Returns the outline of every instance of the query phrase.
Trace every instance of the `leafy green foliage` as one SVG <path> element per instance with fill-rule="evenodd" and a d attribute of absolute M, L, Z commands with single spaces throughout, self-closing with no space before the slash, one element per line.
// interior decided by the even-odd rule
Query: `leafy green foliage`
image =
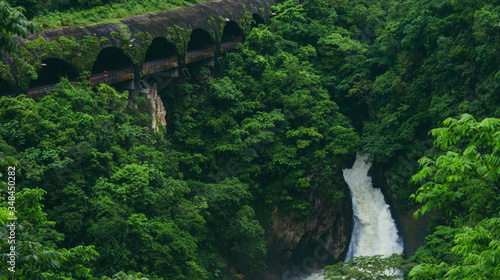
<path fill-rule="evenodd" d="M 499 241 L 498 228 L 498 212 L 500 193 L 498 186 L 500 167 L 499 146 L 500 120 L 495 118 L 486 118 L 479 122 L 470 115 L 465 114 L 459 119 L 449 118 L 443 122 L 444 127 L 431 130 L 432 135 L 436 137 L 435 145 L 441 153 L 431 158 L 423 157 L 419 162 L 422 169 L 411 178 L 422 185 L 414 198 L 425 205 L 414 215 L 419 216 L 430 210 L 439 210 L 456 228 L 438 227 L 434 234 L 428 237 L 425 247 L 420 248 L 415 257 L 421 263 L 410 272 L 412 279 L 442 278 L 447 279 L 493 279 L 499 277 L 498 270 L 500 249 L 497 245 Z"/>
<path fill-rule="evenodd" d="M 455 240 L 457 244 L 452 251 L 464 258 L 463 265 L 454 267 L 450 270 L 446 276 L 449 279 L 494 279 L 500 277 L 499 264 L 500 266 L 500 227 L 500 219 L 497 217 L 481 221 L 475 228 L 465 227 L 461 233 L 456 235 Z"/>
<path fill-rule="evenodd" d="M 15 50 L 17 45 L 14 41 L 14 36 L 18 36 L 27 37 L 29 33 L 33 33 L 38 30 L 38 26 L 32 22 L 28 21 L 23 14 L 24 10 L 22 8 L 18 7 L 13 8 L 8 2 L 4 1 L 0 1 L 0 50 L 11 52 Z M 1 51 L 0 54 L 1 57 Z"/>
<path fill-rule="evenodd" d="M 478 223 L 474 228 L 468 227 L 464 227 L 460 229 L 447 229 L 448 231 L 456 233 L 453 243 L 443 243 L 447 248 L 439 247 L 449 250 L 450 244 L 454 244 L 453 248 L 449 251 L 444 253 L 449 256 L 453 256 L 454 260 L 452 263 L 449 258 L 443 258 L 438 254 L 430 258 L 422 258 L 419 264 L 409 273 L 410 279 L 451 279 L 455 280 L 462 279 L 494 279 L 500 276 L 498 269 L 500 263 L 498 257 L 500 253 L 498 245 L 500 241 L 499 230 L 499 219 L 496 217 L 490 219 L 486 219 Z M 418 250 L 424 252 L 432 252 L 429 250 L 432 244 L 427 243 L 428 249 Z M 435 238 L 427 238 L 433 243 L 435 243 Z M 437 231 L 443 231 L 444 227 Z"/>
<path fill-rule="evenodd" d="M 15 243 L 7 243 L 12 220 L 4 224 L 1 230 L 2 248 L 2 260 L 1 269 L 2 277 L 9 277 L 12 275 L 19 279 L 94 279 L 87 266 L 93 262 L 99 255 L 93 246 L 77 246 L 70 249 L 58 249 L 54 242 L 60 241 L 64 236 L 53 229 L 55 223 L 47 220 L 47 215 L 43 210 L 43 206 L 40 201 L 42 200 L 46 192 L 40 189 L 26 189 L 16 192 L 15 197 L 16 216 L 15 225 Z M 14 273 L 7 271 L 8 264 L 7 263 L 8 258 L 7 252 L 11 253 L 11 246 L 15 246 L 16 262 Z M 0 206 L 3 212 L 11 206 L 6 199 L 2 197 Z"/>
<path fill-rule="evenodd" d="M 442 262 L 450 264 L 458 264 L 461 258 L 452 252 L 452 248 L 457 244 L 454 241 L 455 235 L 461 231 L 458 229 L 445 226 L 437 226 L 433 233 L 426 237 L 425 241 L 425 245 L 420 247 L 411 259 L 419 263 L 438 264 Z"/>
<path fill-rule="evenodd" d="M 0 99 L 2 145 L 9 154 L 14 154 L 19 161 L 18 188 L 35 185 L 46 190 L 45 212 L 41 215 L 57 222 L 56 228 L 66 235 L 48 235 L 49 229 L 45 230 L 46 236 L 57 236 L 51 243 L 65 247 L 92 244 L 100 253 L 92 267 L 93 271 L 78 265 L 85 256 L 81 251 L 55 251 L 45 263 L 29 266 L 38 271 L 43 271 L 47 265 L 59 266 L 57 274 L 82 279 L 77 273 L 84 275 L 110 275 L 125 267 L 154 279 L 225 279 L 229 274 L 230 266 L 249 273 L 262 267 L 266 248 L 263 229 L 255 218 L 247 185 L 236 180 L 229 180 L 215 184 L 183 180 L 182 172 L 188 173 L 190 168 L 184 169 L 182 161 L 192 156 L 172 150 L 162 134 L 151 131 L 147 104 L 138 96 L 128 99 L 128 93 L 119 93 L 107 85 L 101 85 L 94 91 L 83 84 L 76 88 L 65 80 L 55 91 L 36 102 L 23 96 Z M 42 254 L 48 241 L 40 240 L 41 247 L 30 255 Z M 134 102 L 137 109 L 126 106 L 126 102 Z M 224 262 L 222 258 L 229 258 L 231 262 Z"/>
<path fill-rule="evenodd" d="M 445 153 L 434 159 L 424 157 L 419 162 L 422 169 L 411 178 L 415 183 L 422 183 L 415 197 L 416 201 L 423 204 L 422 209 L 416 212 L 416 217 L 432 209 L 439 209 L 450 218 L 455 217 L 465 221 L 477 221 L 496 213 L 499 204 L 500 192 L 498 185 L 500 173 L 500 119 L 487 118 L 480 122 L 476 121 L 471 115 L 465 114 L 459 120 L 451 118 L 443 122 L 444 127 L 432 130 L 432 135 L 436 137 L 435 146 Z"/>
<path fill-rule="evenodd" d="M 378 255 L 374 256 L 364 256 L 354 257 L 345 263 L 341 262 L 331 266 L 327 266 L 322 274 L 325 279 L 337 279 L 360 280 L 402 279 L 400 274 L 402 270 L 410 268 L 412 266 L 408 260 L 403 259 L 401 255 L 393 254 L 390 256 L 382 256 Z"/>

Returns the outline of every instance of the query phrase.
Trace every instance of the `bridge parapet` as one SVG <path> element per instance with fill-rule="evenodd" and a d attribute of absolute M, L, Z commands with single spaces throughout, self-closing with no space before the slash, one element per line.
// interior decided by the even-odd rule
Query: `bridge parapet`
<path fill-rule="evenodd" d="M 209 58 L 214 57 L 214 52 L 213 48 L 206 48 L 204 49 L 191 51 L 185 54 L 185 64 L 189 64 L 195 62 Z"/>
<path fill-rule="evenodd" d="M 239 38 L 235 38 L 233 41 L 225 42 L 221 43 L 220 46 L 220 53 L 223 53 L 228 52 L 234 49 L 239 43 L 243 43 L 243 38 L 241 37 L 237 37 Z"/>
<path fill-rule="evenodd" d="M 178 59 L 175 55 L 166 59 L 162 59 L 146 62 L 144 63 L 142 68 L 142 72 L 144 76 L 159 72 L 165 71 L 179 66 Z"/>
<path fill-rule="evenodd" d="M 134 79 L 134 70 L 130 68 L 126 69 L 111 71 L 108 72 L 107 75 L 103 74 L 99 74 L 93 75 L 90 78 L 90 86 L 94 87 L 102 83 L 109 84 L 117 83 L 120 82 Z"/>

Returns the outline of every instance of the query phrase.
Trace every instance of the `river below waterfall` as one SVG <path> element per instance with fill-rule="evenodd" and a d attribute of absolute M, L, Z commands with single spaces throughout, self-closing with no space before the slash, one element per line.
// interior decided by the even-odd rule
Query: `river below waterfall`
<path fill-rule="evenodd" d="M 388 256 L 394 253 L 400 254 L 403 253 L 403 246 L 402 241 L 398 234 L 398 230 L 389 210 L 389 205 L 385 202 L 384 197 L 380 189 L 373 188 L 372 183 L 372 178 L 368 176 L 368 172 L 371 167 L 371 163 L 366 163 L 367 155 L 358 153 L 356 160 L 352 168 L 343 170 L 343 176 L 351 191 L 354 221 L 354 225 L 351 240 L 346 258 L 346 262 L 353 257 L 364 256 L 381 255 Z M 318 274 L 312 274 L 304 280 L 321 280 L 324 278 Z"/>

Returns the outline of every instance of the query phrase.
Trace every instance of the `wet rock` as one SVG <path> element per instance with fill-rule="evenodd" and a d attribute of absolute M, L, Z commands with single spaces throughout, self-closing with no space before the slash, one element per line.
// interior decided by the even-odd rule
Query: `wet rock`
<path fill-rule="evenodd" d="M 165 128 L 167 124 L 165 117 L 166 115 L 166 110 L 160 96 L 159 97 L 156 82 L 152 86 L 147 84 L 147 88 L 142 92 L 146 93 L 149 103 L 150 113 L 152 117 L 152 127 L 155 131 L 159 131 L 159 124 Z"/>
<path fill-rule="evenodd" d="M 263 278 L 268 280 L 281 279 L 292 279 L 299 276 L 303 276 L 320 271 L 324 266 L 344 260 L 350 241 L 352 229 L 352 209 L 351 198 L 347 194 L 340 203 L 335 203 L 326 195 L 320 196 L 313 192 L 310 196 L 310 202 L 315 207 L 315 211 L 307 217 L 298 218 L 293 214 L 282 214 L 278 207 L 274 209 L 268 235 L 268 245 L 267 270 Z"/>

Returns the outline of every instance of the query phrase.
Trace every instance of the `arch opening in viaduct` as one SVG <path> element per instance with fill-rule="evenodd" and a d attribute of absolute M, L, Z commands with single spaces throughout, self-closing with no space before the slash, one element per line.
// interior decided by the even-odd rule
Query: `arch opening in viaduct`
<path fill-rule="evenodd" d="M 258 14 L 252 14 L 252 17 L 254 21 L 251 26 L 252 28 L 256 27 L 261 24 L 265 24 L 265 22 L 263 18 Z"/>
<path fill-rule="evenodd" d="M 70 80 L 75 80 L 77 77 L 77 73 L 73 67 L 67 62 L 61 59 L 57 58 L 49 58 L 41 61 L 42 68 L 38 73 L 38 77 L 36 80 L 32 80 L 30 84 L 30 88 L 34 88 L 49 85 L 56 84 L 60 82 L 61 77 L 66 77 Z"/>
<path fill-rule="evenodd" d="M 170 42 L 164 37 L 156 37 L 158 38 L 154 38 L 146 53 L 144 62 L 146 62 L 177 56 L 177 50 L 174 44 Z"/>
<path fill-rule="evenodd" d="M 111 71 L 124 69 L 133 67 L 133 63 L 131 59 L 126 55 L 118 48 L 114 47 L 108 47 L 101 50 L 95 61 L 91 72 L 93 75 Z"/>
<path fill-rule="evenodd" d="M 206 30 L 198 28 L 193 30 L 190 36 L 190 39 L 188 45 L 187 52 L 192 51 L 199 50 L 212 47 L 213 49 L 214 43 L 211 36 L 210 35 Z"/>
<path fill-rule="evenodd" d="M 224 27 L 223 34 L 221 39 L 221 43 L 226 42 L 232 41 L 243 37 L 243 32 L 239 25 L 236 22 L 232 21 L 227 21 Z"/>

